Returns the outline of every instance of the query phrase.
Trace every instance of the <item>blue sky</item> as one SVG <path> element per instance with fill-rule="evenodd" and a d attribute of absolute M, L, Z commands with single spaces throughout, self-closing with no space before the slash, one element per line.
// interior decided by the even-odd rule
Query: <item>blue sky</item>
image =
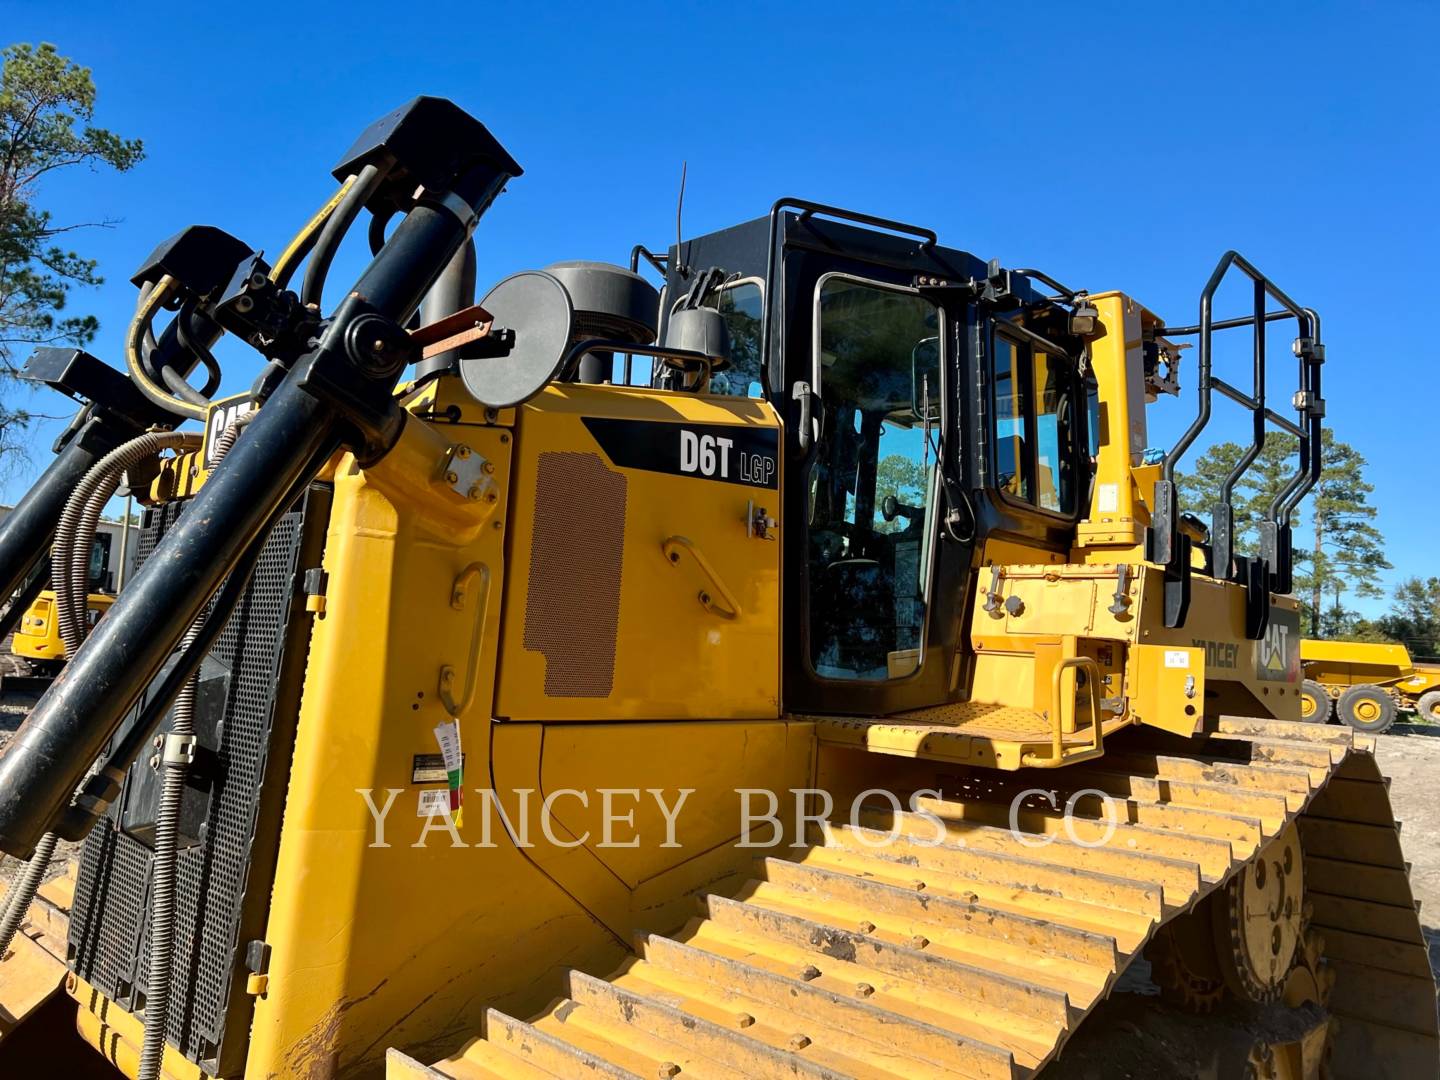
<path fill-rule="evenodd" d="M 135 295 L 126 278 L 155 243 L 191 222 L 213 223 L 274 254 L 333 186 L 327 170 L 369 120 L 419 92 L 449 96 L 487 123 L 526 170 L 479 226 L 480 283 L 563 258 L 624 260 L 634 242 L 670 243 L 681 160 L 689 161 L 685 232 L 697 233 L 761 215 L 778 195 L 800 195 L 935 227 L 944 242 L 1014 266 L 1036 266 L 1077 287 L 1125 290 L 1174 323 L 1195 322 L 1198 292 L 1222 251 L 1235 246 L 1326 320 L 1326 395 L 1335 432 L 1366 455 L 1395 577 L 1440 573 L 1427 485 L 1435 459 L 1434 329 L 1440 98 L 1432 48 L 1440 33 L 1440 5 L 1415 3 L 1154 5 L 831 3 L 821 5 L 625 4 L 243 5 L 199 16 L 200 5 L 137 9 L 74 0 L 65 4 L 0 2 L 0 39 L 50 42 L 93 70 L 100 90 L 98 123 L 145 140 L 148 159 L 128 176 L 78 171 L 54 179 L 41 198 L 63 220 L 119 219 L 115 227 L 76 236 L 76 247 L 101 261 L 108 283 L 73 300 L 103 322 L 95 351 L 115 364 Z M 1188 392 L 1152 417 L 1152 445 L 1168 445 L 1194 410 Z M 0 497 L 12 503 L 47 456 L 53 429 L 38 431 L 31 466 L 3 479 Z M 235 387 L 247 384 L 255 367 L 244 351 L 223 350 Z M 361 253 L 345 251 L 331 281 L 351 277 Z M 1218 436 L 1239 431 L 1238 410 L 1219 410 Z M 1270 388 L 1287 401 L 1292 365 L 1282 364 Z"/>

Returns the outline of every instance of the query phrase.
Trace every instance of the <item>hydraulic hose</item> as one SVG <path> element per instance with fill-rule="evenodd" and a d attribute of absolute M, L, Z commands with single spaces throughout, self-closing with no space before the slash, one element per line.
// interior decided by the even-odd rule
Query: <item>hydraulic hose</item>
<path fill-rule="evenodd" d="M 319 234 L 307 263 L 300 293 L 302 303 L 319 307 L 322 302 L 324 286 L 331 264 L 343 238 L 347 234 L 357 215 L 384 177 L 376 165 L 371 164 L 363 167 L 353 180 L 347 180 L 343 194 Z"/>
<path fill-rule="evenodd" d="M 144 1031 L 137 1080 L 157 1080 L 162 1066 L 167 1026 L 175 927 L 175 887 L 177 874 L 179 818 L 186 784 L 189 758 L 193 757 L 195 707 L 199 680 L 198 669 L 187 678 L 174 704 L 169 737 L 163 741 L 160 759 L 162 782 L 156 821 L 151 893 L 150 932 L 151 944 L 144 1010 Z M 242 429 L 256 413 L 247 413 L 230 423 L 217 441 L 214 458 L 217 465 L 232 448 Z M 193 647 L 207 621 L 203 615 L 192 622 L 181 643 L 182 654 Z M 226 618 L 214 610 L 210 618 Z"/>
<path fill-rule="evenodd" d="M 95 528 L 101 510 L 117 488 L 122 473 L 165 449 L 196 449 L 200 444 L 200 436 L 194 433 L 166 432 L 149 432 L 130 440 L 104 456 L 87 471 L 76 486 L 60 515 L 52 556 L 52 586 L 56 594 L 56 608 L 60 633 L 68 655 L 73 655 L 85 637 L 85 614 L 88 595 L 88 566 Z M 103 495 L 91 510 L 92 495 L 98 497 Z"/>
<path fill-rule="evenodd" d="M 203 402 L 207 403 L 219 389 L 222 377 L 220 366 L 207 344 L 193 333 L 191 328 L 196 306 L 192 299 L 182 307 L 176 322 L 178 340 L 182 347 L 205 367 L 208 379 L 200 390 L 195 391 Z M 168 380 L 170 372 L 187 389 L 194 390 L 182 374 L 174 368 L 166 367 L 164 371 Z"/>
<path fill-rule="evenodd" d="M 0 918 L 0 960 L 7 954 L 14 936 L 29 909 L 42 878 L 53 856 L 58 838 L 54 831 L 45 834 L 39 842 L 33 855 L 13 884 L 6 901 L 3 914 Z"/>
<path fill-rule="evenodd" d="M 270 279 L 282 288 L 287 285 L 295 270 L 314 245 L 322 228 L 355 183 L 357 178 L 351 175 L 296 235 L 282 252 L 272 269 Z"/>
<path fill-rule="evenodd" d="M 156 819 L 152 865 L 150 928 L 151 946 L 144 1007 L 144 1030 L 137 1080 L 158 1080 L 166 1041 L 175 927 L 175 888 L 177 875 L 179 818 L 188 772 L 187 752 L 193 752 L 194 713 L 199 673 L 187 679 L 173 707 L 170 736 L 164 740 L 160 756 L 162 783 Z M 181 648 L 190 648 L 199 632 L 201 621 L 195 621 L 185 635 Z"/>
<path fill-rule="evenodd" d="M 521 167 L 477 124 L 452 178 L 418 200 L 351 288 L 322 334 L 279 382 L 252 425 L 134 578 L 71 662 L 65 677 L 50 686 L 0 755 L 0 850 L 29 856 L 42 837 L 64 817 L 90 761 L 97 757 L 227 574 L 232 571 L 290 492 L 314 477 L 341 446 L 376 454 L 401 417 L 392 393 L 403 366 L 376 366 L 355 335 L 372 318 L 403 327 L 469 233 L 475 217 L 484 212 Z"/>
<path fill-rule="evenodd" d="M 152 378 L 143 360 L 146 336 L 156 314 L 167 300 L 177 291 L 177 283 L 171 275 L 165 274 L 153 288 L 142 292 L 127 335 L 125 352 L 128 370 L 134 383 L 144 396 L 157 406 L 180 417 L 204 421 L 206 412 L 205 407 L 176 396 L 163 387 Z"/>

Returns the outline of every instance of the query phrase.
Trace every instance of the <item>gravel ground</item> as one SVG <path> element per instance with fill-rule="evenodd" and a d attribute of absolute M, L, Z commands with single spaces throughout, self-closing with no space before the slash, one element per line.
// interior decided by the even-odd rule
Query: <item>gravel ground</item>
<path fill-rule="evenodd" d="M 1377 757 L 1382 773 L 1391 778 L 1390 796 L 1395 817 L 1402 822 L 1401 839 L 1406 858 L 1412 863 L 1411 884 L 1415 899 L 1419 901 L 1421 922 L 1428 943 L 1432 970 L 1440 980 L 1440 799 L 1437 795 L 1437 785 L 1440 781 L 1440 725 L 1397 725 L 1389 733 L 1377 739 Z"/>
<path fill-rule="evenodd" d="M 15 731 L 23 721 L 38 698 L 38 694 L 0 690 L 0 749 L 4 748 Z M 6 637 L 0 644 L 0 686 L 5 675 L 21 675 L 29 673 L 24 663 L 13 655 L 10 648 L 10 638 Z M 62 843 L 57 846 L 55 856 L 47 872 L 46 880 L 56 877 L 64 872 L 66 862 L 75 850 L 77 845 Z M 3 856 L 3 862 L 0 866 L 0 881 L 7 891 L 22 864 L 7 856 Z"/>

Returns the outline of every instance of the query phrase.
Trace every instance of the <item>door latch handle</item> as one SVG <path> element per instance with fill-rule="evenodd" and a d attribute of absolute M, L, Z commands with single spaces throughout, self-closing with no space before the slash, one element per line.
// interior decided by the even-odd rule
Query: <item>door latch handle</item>
<path fill-rule="evenodd" d="M 801 452 L 808 451 L 815 437 L 813 426 L 813 401 L 816 396 L 809 382 L 799 381 L 793 385 L 792 398 L 800 403 L 800 416 L 797 428 L 797 438 Z"/>

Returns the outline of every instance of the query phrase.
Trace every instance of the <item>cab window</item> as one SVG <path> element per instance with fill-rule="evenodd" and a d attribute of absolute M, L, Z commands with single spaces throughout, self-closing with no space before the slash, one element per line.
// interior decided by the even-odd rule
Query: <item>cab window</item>
<path fill-rule="evenodd" d="M 1077 414 L 1072 366 L 1067 358 L 1051 354 L 996 331 L 992 353 L 992 397 L 994 421 L 994 485 L 1006 497 L 1050 512 L 1068 515 L 1075 513 L 1077 498 L 1076 454 Z"/>
<path fill-rule="evenodd" d="M 809 660 L 817 676 L 836 679 L 883 680 L 908 677 L 920 668 L 936 493 L 936 457 L 933 447 L 940 403 L 940 312 L 932 303 L 909 290 L 888 287 L 830 274 L 816 288 L 816 380 L 820 394 L 820 428 L 810 471 L 808 516 Z"/>

